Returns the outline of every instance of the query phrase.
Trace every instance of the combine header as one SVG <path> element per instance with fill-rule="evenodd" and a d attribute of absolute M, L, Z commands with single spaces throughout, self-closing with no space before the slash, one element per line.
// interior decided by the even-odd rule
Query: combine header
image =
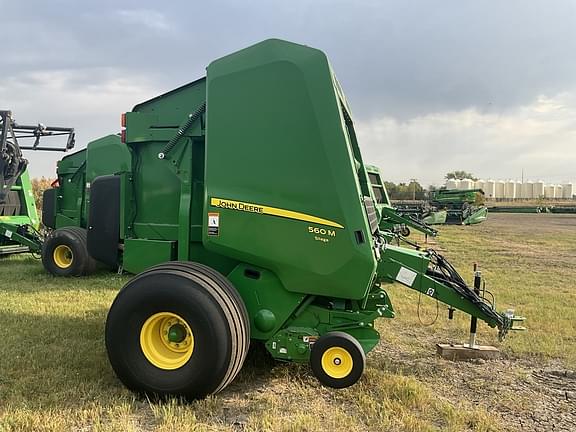
<path fill-rule="evenodd" d="M 486 220 L 488 212 L 487 208 L 484 204 L 484 192 L 480 189 L 455 189 L 449 190 L 445 189 L 441 189 L 436 191 L 431 192 L 431 205 L 439 209 L 444 209 L 447 213 L 447 218 L 445 222 L 466 225 L 476 224 Z"/>
<path fill-rule="evenodd" d="M 35 126 L 19 125 L 13 120 L 11 111 L 0 111 L 0 255 L 5 255 L 24 252 L 41 252 L 42 238 L 38 231 L 39 221 L 31 184 L 27 169 L 29 162 L 22 156 L 22 150 L 47 151 L 66 151 L 74 147 L 74 128 L 47 127 L 41 124 Z M 48 147 L 39 145 L 41 138 L 47 136 L 66 136 L 66 143 L 64 147 Z M 28 142 L 32 141 L 31 145 L 20 145 L 21 140 Z"/>
<path fill-rule="evenodd" d="M 47 270 L 58 275 L 88 274 L 95 260 L 138 274 L 121 289 L 108 312 L 105 334 L 108 357 L 117 376 L 129 389 L 154 395 L 181 395 L 195 399 L 218 392 L 231 383 L 240 370 L 251 342 L 261 342 L 276 360 L 309 363 L 315 376 L 325 385 L 340 388 L 354 384 L 364 372 L 366 354 L 380 341 L 374 320 L 396 315 L 384 286 L 395 281 L 484 321 L 504 337 L 518 318 L 496 312 L 494 304 L 472 290 L 444 258 L 432 250 L 420 251 L 390 245 L 381 231 L 373 192 L 358 144 L 349 105 L 323 51 L 279 40 L 267 40 L 210 63 L 206 77 L 134 106 L 123 118 L 122 138 L 113 135 L 90 143 L 86 149 L 62 159 L 58 166 L 59 188 L 45 192 L 48 205 L 43 222 L 55 229 L 44 245 L 43 261 Z"/>

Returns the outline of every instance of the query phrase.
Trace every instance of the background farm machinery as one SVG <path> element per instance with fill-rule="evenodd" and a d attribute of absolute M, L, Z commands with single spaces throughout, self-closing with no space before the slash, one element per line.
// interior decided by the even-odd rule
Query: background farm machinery
<path fill-rule="evenodd" d="M 11 111 L 0 111 L 0 255 L 5 255 L 30 251 L 40 253 L 42 245 L 42 237 L 38 230 L 40 224 L 35 203 L 34 196 L 27 168 L 29 162 L 22 156 L 22 150 L 45 151 L 66 151 L 74 147 L 74 128 L 48 127 L 41 124 L 34 126 L 17 124 L 13 119 Z M 64 136 L 66 140 L 65 145 L 58 147 L 47 147 L 41 145 L 41 138 L 47 136 Z M 23 146 L 22 142 L 28 143 Z"/>
<path fill-rule="evenodd" d="M 395 201 L 394 205 L 398 213 L 404 216 L 409 216 L 429 225 L 452 224 L 470 225 L 482 222 L 487 219 L 488 209 L 484 204 L 484 192 L 480 189 L 454 189 L 450 190 L 442 189 L 430 192 L 429 200 L 423 201 Z"/>
<path fill-rule="evenodd" d="M 379 168 L 372 165 L 367 165 L 366 170 L 372 189 L 372 198 L 376 204 L 376 208 L 379 216 L 379 226 L 382 231 L 388 231 L 406 237 L 410 235 L 410 227 L 428 236 L 435 237 L 439 232 L 424 221 L 411 214 L 402 214 L 392 205 L 384 182 Z"/>
<path fill-rule="evenodd" d="M 212 62 L 207 69 L 207 76 L 142 103 L 122 117 L 122 135 L 110 135 L 88 144 L 87 148 L 63 158 L 57 167 L 58 185 L 44 193 L 43 222 L 53 230 L 43 245 L 42 258 L 46 270 L 58 276 L 88 275 L 98 262 L 136 274 L 119 292 L 109 311 L 105 333 L 108 357 L 116 374 L 129 389 L 155 395 L 181 395 L 195 399 L 220 391 L 232 381 L 241 368 L 250 343 L 261 343 L 276 360 L 309 363 L 315 376 L 324 384 L 338 389 L 354 384 L 363 373 L 366 354 L 378 343 L 379 333 L 374 327 L 375 319 L 396 315 L 384 285 L 396 282 L 489 323 L 503 337 L 520 318 L 497 312 L 494 303 L 469 287 L 447 260 L 433 250 L 415 250 L 391 245 L 380 226 L 384 217 L 395 226 L 399 219 L 425 230 L 430 228 L 380 209 L 372 197 L 385 196 L 364 165 L 347 100 L 323 52 L 281 40 L 268 40 Z"/>
<path fill-rule="evenodd" d="M 475 224 L 485 221 L 487 217 L 488 210 L 484 203 L 484 192 L 480 189 L 454 189 L 450 190 L 442 189 L 430 192 L 430 204 L 438 209 L 446 210 L 447 213 L 446 222 L 467 225 Z"/>

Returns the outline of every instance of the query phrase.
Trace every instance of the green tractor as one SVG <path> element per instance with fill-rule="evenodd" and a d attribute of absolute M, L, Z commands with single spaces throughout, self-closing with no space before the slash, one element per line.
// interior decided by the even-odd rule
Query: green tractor
<path fill-rule="evenodd" d="M 379 226 L 382 231 L 388 231 L 399 234 L 404 237 L 410 236 L 410 227 L 428 236 L 435 237 L 439 232 L 426 223 L 411 215 L 401 215 L 392 205 L 379 168 L 372 165 L 366 165 L 366 169 L 373 193 L 372 197 L 376 204 L 376 208 L 380 217 L 380 221 Z"/>
<path fill-rule="evenodd" d="M 42 236 L 39 231 L 40 220 L 38 216 L 28 170 L 28 161 L 23 157 L 22 150 L 43 151 L 66 151 L 74 147 L 74 128 L 47 127 L 41 124 L 35 126 L 19 125 L 13 120 L 11 111 L 3 110 L 0 114 L 0 257 L 18 253 L 27 252 L 40 253 L 42 245 Z M 64 147 L 48 147 L 40 145 L 41 138 L 47 136 L 63 136 L 67 139 Z M 21 141 L 28 141 L 33 140 L 32 145 L 20 145 Z"/>
<path fill-rule="evenodd" d="M 476 224 L 487 220 L 488 210 L 484 203 L 484 193 L 482 189 L 454 189 L 450 190 L 444 189 L 431 192 L 430 200 L 432 205 L 447 212 L 447 218 L 445 222 L 466 225 Z"/>
<path fill-rule="evenodd" d="M 371 185 L 357 140 L 350 107 L 323 51 L 279 40 L 268 40 L 211 62 L 205 77 L 139 104 L 124 115 L 121 137 L 112 135 L 90 143 L 86 149 L 62 159 L 58 165 L 59 186 L 45 193 L 44 223 L 54 229 L 42 248 L 45 268 L 56 275 L 88 274 L 98 262 L 136 274 L 119 292 L 109 311 L 105 331 L 106 348 L 113 370 L 127 387 L 140 393 L 201 398 L 218 392 L 230 384 L 241 369 L 250 343 L 262 343 L 276 361 L 308 363 L 320 383 L 337 389 L 353 385 L 362 375 L 367 355 L 380 340 L 373 322 L 380 317 L 391 318 L 396 314 L 384 285 L 397 282 L 484 321 L 504 336 L 520 318 L 497 312 L 481 292 L 473 291 L 442 256 L 431 250 L 421 251 L 385 244 Z"/>

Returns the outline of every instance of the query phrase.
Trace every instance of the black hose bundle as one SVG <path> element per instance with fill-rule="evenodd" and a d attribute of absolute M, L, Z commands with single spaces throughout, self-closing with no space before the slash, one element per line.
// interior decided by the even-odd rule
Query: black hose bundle
<path fill-rule="evenodd" d="M 431 249 L 426 251 L 431 258 L 432 268 L 427 269 L 427 275 L 438 282 L 451 287 L 459 294 L 477 306 L 485 314 L 491 317 L 497 324 L 500 329 L 507 325 L 503 316 L 497 313 L 494 309 L 493 305 L 488 304 L 483 298 L 478 295 L 469 287 L 456 270 L 442 255 Z"/>

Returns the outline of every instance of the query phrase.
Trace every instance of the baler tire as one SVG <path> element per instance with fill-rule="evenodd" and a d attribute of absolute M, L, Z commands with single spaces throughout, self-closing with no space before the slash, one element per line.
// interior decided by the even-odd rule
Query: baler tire
<path fill-rule="evenodd" d="M 366 357 L 361 345 L 356 339 L 347 333 L 335 331 L 324 334 L 316 341 L 312 347 L 310 357 L 310 365 L 313 373 L 320 383 L 326 386 L 339 389 L 351 386 L 357 382 L 361 377 L 365 367 Z"/>
<path fill-rule="evenodd" d="M 53 231 L 44 243 L 42 247 L 42 260 L 44 268 L 50 273 L 56 276 L 79 276 L 88 275 L 94 272 L 97 267 L 97 261 L 90 256 L 87 249 L 87 233 L 86 229 L 79 227 L 65 227 Z M 65 261 L 58 262 L 57 256 L 68 254 L 71 256 Z"/>
<path fill-rule="evenodd" d="M 185 262 L 171 262 L 150 268 L 129 281 L 119 293 L 111 306 L 106 323 L 105 337 L 108 356 L 113 369 L 120 380 L 131 390 L 152 397 L 181 396 L 191 399 L 199 399 L 221 391 L 236 377 L 244 362 L 250 343 L 250 328 L 247 311 L 239 294 L 226 278 L 211 268 L 197 263 Z M 153 330 L 155 323 L 165 318 L 180 321 L 191 341 L 185 351 L 177 351 L 165 330 L 170 324 L 156 324 L 157 333 Z M 165 350 L 160 342 L 172 349 L 172 353 Z"/>

